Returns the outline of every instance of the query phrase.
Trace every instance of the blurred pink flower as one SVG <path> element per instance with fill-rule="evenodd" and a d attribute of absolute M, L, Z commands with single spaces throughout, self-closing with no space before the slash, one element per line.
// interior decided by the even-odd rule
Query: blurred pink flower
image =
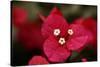
<path fill-rule="evenodd" d="M 19 27 L 23 25 L 26 21 L 28 17 L 28 13 L 27 10 L 21 7 L 14 6 L 13 8 L 12 6 L 12 24 L 13 22 L 14 26 Z"/>
<path fill-rule="evenodd" d="M 34 50 L 32 49 L 37 48 L 42 49 L 42 45 L 44 40 L 41 34 L 41 31 L 39 23 L 38 25 L 31 22 L 29 22 L 25 24 L 21 27 L 20 28 L 18 31 L 18 40 L 22 43 L 23 47 L 27 50 Z"/>
<path fill-rule="evenodd" d="M 45 64 L 49 64 L 49 63 L 44 57 L 40 56 L 33 56 L 32 59 L 31 58 L 28 64 L 31 65 Z"/>
<path fill-rule="evenodd" d="M 77 24 L 81 25 L 92 34 L 89 36 L 91 36 L 91 40 L 87 43 L 90 44 L 96 49 L 97 47 L 96 43 L 97 45 L 97 23 L 95 19 L 94 21 L 94 19 L 90 17 L 85 19 L 81 18 L 80 18 L 74 21 L 75 24 Z"/>
<path fill-rule="evenodd" d="M 90 34 L 82 25 L 76 24 L 68 24 L 64 18 L 63 17 L 60 11 L 55 7 L 51 12 L 49 16 L 45 19 L 43 24 L 42 27 L 42 33 L 43 35 L 46 39 L 44 43 L 44 51 L 46 55 L 51 62 L 63 62 L 68 59 L 68 58 L 71 54 L 72 51 L 75 51 L 83 47 L 84 45 L 85 47 L 85 43 L 87 43 L 89 38 L 92 38 L 89 36 Z"/>

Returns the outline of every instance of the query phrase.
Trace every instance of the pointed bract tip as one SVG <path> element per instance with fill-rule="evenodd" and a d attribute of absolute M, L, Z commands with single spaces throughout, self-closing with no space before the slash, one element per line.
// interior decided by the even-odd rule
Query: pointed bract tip
<path fill-rule="evenodd" d="M 59 9 L 55 6 L 52 10 L 50 14 L 55 14 L 62 15 L 62 14 Z"/>

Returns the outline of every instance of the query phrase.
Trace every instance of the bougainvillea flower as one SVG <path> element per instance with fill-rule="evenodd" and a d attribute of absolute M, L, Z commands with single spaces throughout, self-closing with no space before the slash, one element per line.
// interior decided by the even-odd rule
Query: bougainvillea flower
<path fill-rule="evenodd" d="M 12 23 L 17 27 L 19 27 L 25 23 L 27 19 L 28 15 L 27 10 L 21 7 L 14 6 L 13 8 L 12 6 Z"/>
<path fill-rule="evenodd" d="M 90 43 L 95 44 L 96 44 L 97 38 L 97 25 L 96 20 L 95 20 L 91 17 L 87 17 L 89 18 L 80 18 L 74 21 L 74 23 L 79 24 L 81 25 L 89 31 L 91 32 L 92 36 L 90 36 L 94 38 L 90 41 Z"/>
<path fill-rule="evenodd" d="M 46 19 L 43 24 L 42 29 L 42 34 L 43 34 L 45 38 L 47 38 L 44 43 L 44 51 L 46 55 L 51 62 L 63 62 L 70 56 L 72 51 L 75 51 L 83 47 L 87 41 L 91 38 L 89 37 L 90 33 L 81 25 L 77 24 L 68 24 L 64 18 L 63 17 L 60 11 L 55 7 L 51 12 L 50 14 Z"/>
<path fill-rule="evenodd" d="M 26 50 L 31 50 L 35 48 L 41 48 L 42 50 L 42 45 L 44 40 L 41 33 L 40 25 L 35 24 L 31 22 L 29 22 L 27 23 L 21 27 L 20 28 L 18 31 L 18 39 L 23 45 Z"/>
<path fill-rule="evenodd" d="M 90 42 L 87 42 L 92 45 L 96 48 L 97 38 L 97 25 L 96 20 L 94 20 L 94 19 L 90 17 L 85 19 L 81 18 L 80 18 L 74 21 L 74 23 L 79 24 L 83 26 L 85 28 L 91 33 L 91 38 Z"/>
<path fill-rule="evenodd" d="M 30 60 L 28 64 L 31 65 L 44 64 L 49 64 L 49 63 L 44 57 L 40 56 L 33 56 L 31 60 Z"/>

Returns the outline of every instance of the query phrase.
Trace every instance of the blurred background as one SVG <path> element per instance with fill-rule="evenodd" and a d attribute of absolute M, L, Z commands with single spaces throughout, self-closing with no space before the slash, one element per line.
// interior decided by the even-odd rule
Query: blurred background
<path fill-rule="evenodd" d="M 52 10 L 54 6 L 57 6 L 63 14 L 66 19 L 70 22 L 73 20 L 71 19 L 76 19 L 78 17 L 92 17 L 96 19 L 96 17 L 97 13 L 96 15 L 97 11 L 96 9 L 98 8 L 95 6 L 83 5 L 81 5 L 77 4 L 79 5 L 67 4 L 63 4 L 57 3 L 59 4 L 54 3 L 50 4 L 51 3 L 43 3 L 39 2 L 41 3 L 30 2 L 26 2 L 20 1 L 21 2 L 17 1 L 13 1 L 12 4 L 12 6 L 16 6 L 21 7 L 27 10 L 29 15 L 28 14 L 29 17 L 28 18 L 32 20 L 36 19 L 38 17 L 37 14 L 37 13 L 41 13 L 45 16 L 48 16 L 50 11 Z"/>
<path fill-rule="evenodd" d="M 12 36 L 12 40 L 11 40 L 12 42 L 11 43 L 12 43 L 11 50 L 12 53 L 11 54 L 12 56 L 11 56 L 11 65 L 27 65 L 28 64 L 28 62 L 32 58 L 32 56 L 34 56 L 34 55 L 40 55 L 43 54 L 42 48 L 40 48 L 41 46 L 40 46 L 43 43 L 44 39 L 42 39 L 41 34 L 40 34 L 40 28 L 41 28 L 41 25 L 43 21 L 40 19 L 39 14 L 42 14 L 43 16 L 47 17 L 52 9 L 53 9 L 53 7 L 55 7 L 56 6 L 62 13 L 64 17 L 69 23 L 72 23 L 75 19 L 82 17 L 82 18 L 88 18 L 88 17 L 91 17 L 94 18 L 95 20 L 97 20 L 97 6 L 93 6 L 91 5 L 91 6 L 90 5 L 80 5 L 80 4 L 78 4 L 76 5 L 76 4 L 60 4 L 60 3 L 25 2 L 25 1 L 15 1 L 15 0 L 11 2 L 11 20 L 13 21 L 11 22 L 12 28 L 11 29 L 12 30 L 11 32 L 12 32 L 11 35 Z M 89 61 L 93 61 L 93 60 L 95 61 L 95 60 L 97 60 L 97 56 L 96 55 L 92 55 L 92 56 L 86 55 L 88 53 L 88 54 L 93 54 L 93 50 L 90 51 L 83 51 L 83 53 L 80 53 L 86 55 L 85 57 L 88 58 Z M 33 29 L 34 32 L 31 32 L 33 30 L 29 31 L 30 29 Z M 36 39 L 37 37 L 35 37 L 35 36 L 38 36 L 39 37 L 39 39 Z M 34 44 L 37 44 L 34 47 L 32 45 L 34 43 Z M 76 52 L 74 52 L 74 55 L 77 55 L 77 53 Z M 78 60 L 75 61 L 80 61 L 80 57 L 78 58 Z M 33 42 L 35 38 L 36 39 L 35 42 Z M 66 61 L 66 62 L 71 62 L 71 61 Z M 36 41 L 39 40 L 40 42 Z M 31 43 L 31 40 L 32 40 L 32 43 Z M 24 24 L 25 22 L 26 24 Z M 29 23 L 29 25 L 27 23 Z M 24 24 L 24 26 L 22 24 Z M 26 32 L 27 34 L 25 34 Z M 32 38 L 32 36 L 34 37 Z M 40 41 L 39 39 L 41 39 Z M 41 40 L 43 40 L 42 42 Z M 17 15 L 15 16 L 15 15 Z M 17 18 L 16 17 L 17 16 Z M 20 17 L 18 18 L 18 17 Z M 35 27 L 35 26 L 37 26 Z M 37 30 L 39 30 L 37 31 Z M 37 33 L 39 33 L 37 34 Z M 31 35 L 33 35 L 31 36 Z M 28 41 L 28 40 L 30 40 Z M 28 25 L 28 26 L 27 26 Z M 27 30 L 26 30 L 27 29 Z M 24 33 L 23 33 L 24 32 Z M 28 32 L 28 33 L 27 33 Z M 30 33 L 29 33 L 30 32 Z M 35 33 L 35 34 L 34 34 Z M 30 36 L 29 36 L 30 35 Z M 33 36 L 34 35 L 34 36 Z M 28 45 L 27 45 L 28 44 Z M 30 45 L 30 46 L 29 45 Z M 37 46 L 38 45 L 38 46 Z M 39 48 L 38 48 L 39 47 Z"/>

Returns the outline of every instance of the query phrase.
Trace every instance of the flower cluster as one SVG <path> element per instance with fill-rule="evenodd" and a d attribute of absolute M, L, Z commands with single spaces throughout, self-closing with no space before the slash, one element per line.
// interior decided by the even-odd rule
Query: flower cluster
<path fill-rule="evenodd" d="M 50 15 L 49 16 L 45 18 L 43 15 L 39 14 L 40 18 L 43 22 L 42 21 L 42 25 L 36 24 L 31 22 L 26 19 L 27 17 L 27 11 L 21 8 L 14 7 L 12 16 L 14 17 L 12 21 L 15 26 L 18 27 L 19 30 L 18 31 L 17 37 L 19 41 L 23 44 L 23 46 L 26 50 L 31 51 L 35 49 L 40 49 L 42 53 L 42 54 L 37 55 L 33 55 L 32 59 L 30 59 L 28 63 L 30 65 L 35 64 L 45 64 L 54 63 L 65 62 L 71 57 L 73 52 L 77 52 L 79 53 L 87 46 L 93 46 L 96 50 L 96 42 L 97 36 L 96 21 L 92 18 L 91 17 L 87 18 L 79 18 L 75 20 L 71 23 L 70 23 L 65 19 L 63 15 L 59 10 L 57 7 L 54 7 L 50 13 Z M 83 62 L 88 61 L 86 58 L 84 59 L 81 58 Z"/>
<path fill-rule="evenodd" d="M 69 24 L 68 23 L 63 17 L 60 11 L 55 7 L 51 12 L 50 14 L 45 20 L 42 26 L 42 33 L 43 35 L 46 39 L 43 46 L 44 50 L 45 53 L 48 58 L 51 62 L 62 62 L 66 61 L 73 51 L 79 51 L 80 49 L 81 48 L 82 48 L 87 45 L 87 43 L 91 42 L 95 40 L 94 37 L 95 34 L 93 34 L 96 29 L 93 29 L 97 27 L 94 27 L 93 24 L 94 22 L 95 24 L 95 21 L 91 19 L 88 19 L 84 21 L 78 22 L 78 19 L 76 23 L 76 19 L 74 22 L 75 23 Z M 92 28 L 93 30 L 91 31 L 90 29 Z M 89 25 L 87 24 L 90 24 L 90 28 L 89 26 L 88 28 Z M 91 24 L 92 22 L 92 24 L 91 26 L 90 22 Z"/>

